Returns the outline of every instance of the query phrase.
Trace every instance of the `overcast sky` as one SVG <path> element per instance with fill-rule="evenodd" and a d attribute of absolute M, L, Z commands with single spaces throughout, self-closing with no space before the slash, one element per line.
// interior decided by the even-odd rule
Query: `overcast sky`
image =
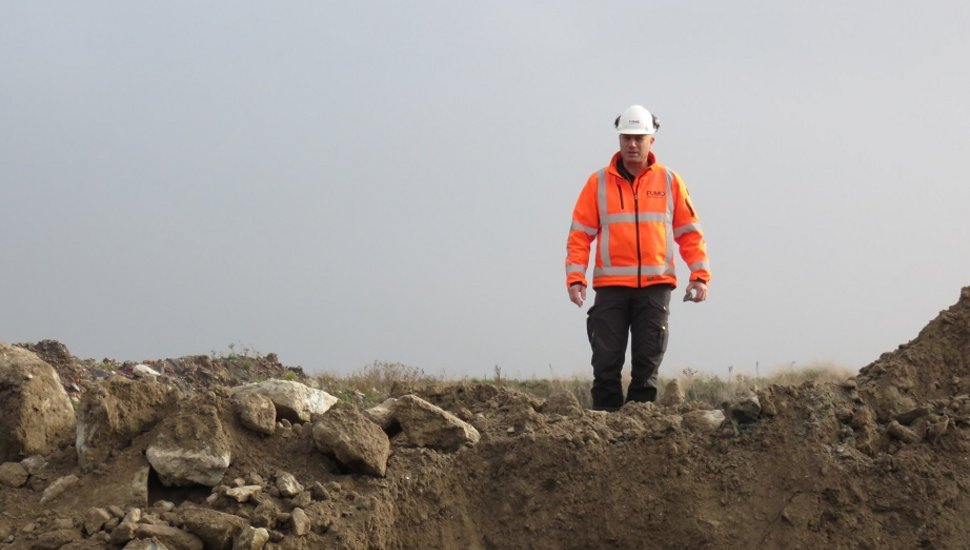
<path fill-rule="evenodd" d="M 684 177 L 703 222 L 713 271 L 709 302 L 681 304 L 682 283 L 672 304 L 671 339 L 661 376 L 673 376 L 688 368 L 720 375 L 829 361 L 857 369 L 911 339 L 970 283 L 970 70 L 970 3 L 963 1 L 454 2 L 406 2 L 0 2 L 0 341 L 58 339 L 79 357 L 139 360 L 249 348 L 313 372 L 348 373 L 376 360 L 399 362 L 447 377 L 490 377 L 497 364 L 508 377 L 591 376 L 584 312 L 568 301 L 563 266 L 572 207 L 587 176 L 607 163 L 618 146 L 612 120 L 628 105 L 640 102 L 663 120 L 654 152 Z M 689 273 L 678 257 L 681 281 Z"/>

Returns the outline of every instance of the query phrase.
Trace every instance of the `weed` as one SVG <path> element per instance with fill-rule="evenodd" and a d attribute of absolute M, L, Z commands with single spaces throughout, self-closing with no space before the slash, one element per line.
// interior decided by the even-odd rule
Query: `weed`
<path fill-rule="evenodd" d="M 113 360 L 105 359 L 97 366 L 105 371 L 112 372 L 116 372 L 121 365 Z"/>
<path fill-rule="evenodd" d="M 213 350 L 210 355 L 214 359 L 223 359 L 235 363 L 240 363 L 252 365 L 252 363 L 264 357 L 262 353 L 249 346 L 242 345 L 237 352 L 237 343 L 231 343 L 227 345 L 228 353 L 224 353 Z"/>

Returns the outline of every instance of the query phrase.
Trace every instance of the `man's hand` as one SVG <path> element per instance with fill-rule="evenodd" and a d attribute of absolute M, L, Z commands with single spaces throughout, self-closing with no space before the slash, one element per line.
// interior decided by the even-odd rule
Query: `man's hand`
<path fill-rule="evenodd" d="M 684 301 L 702 302 L 706 300 L 708 296 L 708 289 L 707 284 L 701 281 L 691 281 L 687 287 Z"/>
<path fill-rule="evenodd" d="M 568 287 L 569 299 L 579 307 L 581 307 L 586 299 L 586 286 L 579 284 L 574 284 Z"/>

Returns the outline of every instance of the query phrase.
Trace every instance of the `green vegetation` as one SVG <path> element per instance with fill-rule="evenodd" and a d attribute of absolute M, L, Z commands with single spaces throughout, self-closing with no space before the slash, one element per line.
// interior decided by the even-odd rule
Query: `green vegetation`
<path fill-rule="evenodd" d="M 216 352 L 214 349 L 209 355 L 214 359 L 218 359 L 225 360 L 248 371 L 254 367 L 256 362 L 264 357 L 263 354 L 251 347 L 242 345 L 237 352 L 237 344 L 231 343 L 227 345 L 228 353 Z"/>
<path fill-rule="evenodd" d="M 102 362 L 95 365 L 99 368 L 112 373 L 116 371 L 121 365 L 117 362 L 113 360 L 108 359 L 104 359 Z"/>

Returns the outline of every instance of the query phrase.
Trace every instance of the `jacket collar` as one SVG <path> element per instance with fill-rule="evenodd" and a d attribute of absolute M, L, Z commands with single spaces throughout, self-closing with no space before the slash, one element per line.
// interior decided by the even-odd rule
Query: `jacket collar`
<path fill-rule="evenodd" d="M 621 178 L 629 180 L 626 176 L 630 173 L 622 166 L 622 162 L 620 152 L 616 152 L 613 157 L 608 168 L 608 171 Z M 657 161 L 656 156 L 652 150 L 648 155 L 648 166 L 647 170 L 649 170 L 662 167 Z"/>

